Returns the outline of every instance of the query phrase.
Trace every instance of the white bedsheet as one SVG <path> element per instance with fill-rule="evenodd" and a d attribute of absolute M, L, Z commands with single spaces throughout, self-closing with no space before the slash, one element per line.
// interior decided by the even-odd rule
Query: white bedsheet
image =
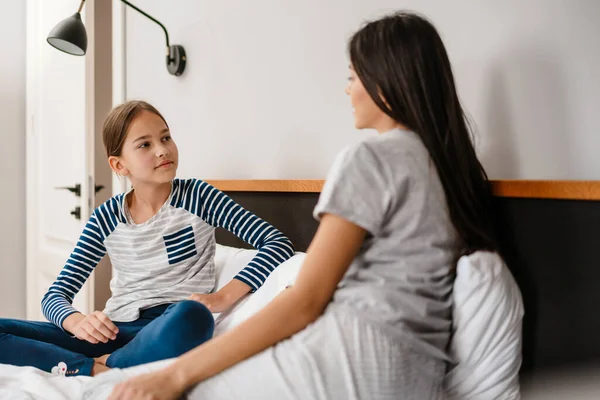
<path fill-rule="evenodd" d="M 110 393 L 114 384 L 130 377 L 160 369 L 171 363 L 174 360 L 166 360 L 152 363 L 121 370 L 115 369 L 99 375 L 95 378 L 84 376 L 67 377 L 55 376 L 32 367 L 18 367 L 0 364 L 0 400 L 6 400 L 80 400 L 84 399 L 88 400 L 105 399 Z M 93 382 L 94 390 L 89 391 L 84 398 L 84 389 Z"/>
<path fill-rule="evenodd" d="M 51 400 L 58 399 L 81 399 L 82 388 L 85 382 L 93 378 L 83 376 L 66 378 L 61 376 L 55 376 L 32 367 L 18 367 L 2 364 L 0 364 L 0 399 L 9 399 L 13 400 L 30 399 L 47 399 Z"/>

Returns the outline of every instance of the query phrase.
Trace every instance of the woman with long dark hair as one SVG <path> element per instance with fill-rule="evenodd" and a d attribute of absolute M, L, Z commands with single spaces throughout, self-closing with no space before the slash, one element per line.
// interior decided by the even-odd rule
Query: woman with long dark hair
<path fill-rule="evenodd" d="M 356 128 L 376 129 L 380 134 L 345 149 L 334 164 L 313 214 L 321 221 L 295 284 L 243 324 L 197 347 L 159 371 L 117 385 L 110 399 L 137 399 L 149 394 L 158 399 L 174 399 L 193 387 L 192 398 L 229 399 L 405 399 L 426 400 L 443 398 L 443 379 L 448 359 L 446 351 L 451 333 L 451 297 L 456 261 L 461 255 L 480 250 L 496 250 L 491 221 L 489 182 L 473 148 L 466 119 L 457 95 L 451 66 L 442 41 L 432 24 L 417 14 L 400 12 L 366 24 L 349 40 L 350 80 L 347 89 L 353 108 Z"/>

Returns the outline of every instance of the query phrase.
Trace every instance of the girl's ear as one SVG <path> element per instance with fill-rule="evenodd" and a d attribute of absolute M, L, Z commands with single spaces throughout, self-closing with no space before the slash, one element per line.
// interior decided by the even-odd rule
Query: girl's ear
<path fill-rule="evenodd" d="M 118 156 L 109 156 L 108 161 L 109 165 L 114 172 L 118 175 L 121 176 L 127 176 L 129 173 L 128 169 L 126 168 Z"/>

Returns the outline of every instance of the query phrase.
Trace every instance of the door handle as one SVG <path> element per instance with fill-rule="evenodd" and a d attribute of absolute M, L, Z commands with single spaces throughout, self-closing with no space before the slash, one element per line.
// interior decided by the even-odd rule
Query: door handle
<path fill-rule="evenodd" d="M 67 190 L 75 194 L 75 196 L 80 197 L 81 195 L 81 186 L 80 184 L 76 184 L 72 187 L 55 187 L 55 189 L 62 189 Z"/>
<path fill-rule="evenodd" d="M 75 219 L 80 220 L 81 218 L 81 208 L 80 206 L 76 206 L 76 208 L 69 213 L 75 217 Z"/>
<path fill-rule="evenodd" d="M 55 189 L 67 190 L 73 193 L 78 197 L 82 196 L 81 195 L 81 186 L 80 184 L 76 184 L 72 187 L 56 187 Z M 103 185 L 95 185 L 95 192 L 93 193 L 97 193 L 101 190 L 105 188 L 105 186 Z"/>

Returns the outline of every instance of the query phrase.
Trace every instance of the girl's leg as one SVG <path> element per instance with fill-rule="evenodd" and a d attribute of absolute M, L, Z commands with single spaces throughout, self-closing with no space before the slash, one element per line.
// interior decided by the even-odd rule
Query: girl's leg
<path fill-rule="evenodd" d="M 91 375 L 94 359 L 87 356 L 58 346 L 51 342 L 63 341 L 67 334 L 52 324 L 39 323 L 35 322 L 0 319 L 0 363 L 18 366 L 32 366 L 47 372 L 54 372 L 65 376 L 78 375 Z M 20 337 L 19 333 L 24 333 L 36 338 Z"/>
<path fill-rule="evenodd" d="M 24 321 L 11 319 L 0 319 L 0 363 L 18 366 L 32 366 L 51 373 L 53 368 L 57 367 L 57 372 L 67 375 L 91 375 L 94 358 L 114 351 L 129 342 L 141 327 L 133 332 L 121 328 L 116 340 L 105 343 L 93 344 L 76 338 L 49 322 Z"/>
<path fill-rule="evenodd" d="M 113 352 L 106 361 L 106 366 L 113 368 L 123 368 L 166 359 L 176 357 L 194 348 L 212 338 L 214 330 L 214 320 L 211 312 L 202 304 L 195 301 L 187 300 L 169 306 L 164 313 L 145 326 L 136 336 L 133 340 L 123 347 Z"/>

